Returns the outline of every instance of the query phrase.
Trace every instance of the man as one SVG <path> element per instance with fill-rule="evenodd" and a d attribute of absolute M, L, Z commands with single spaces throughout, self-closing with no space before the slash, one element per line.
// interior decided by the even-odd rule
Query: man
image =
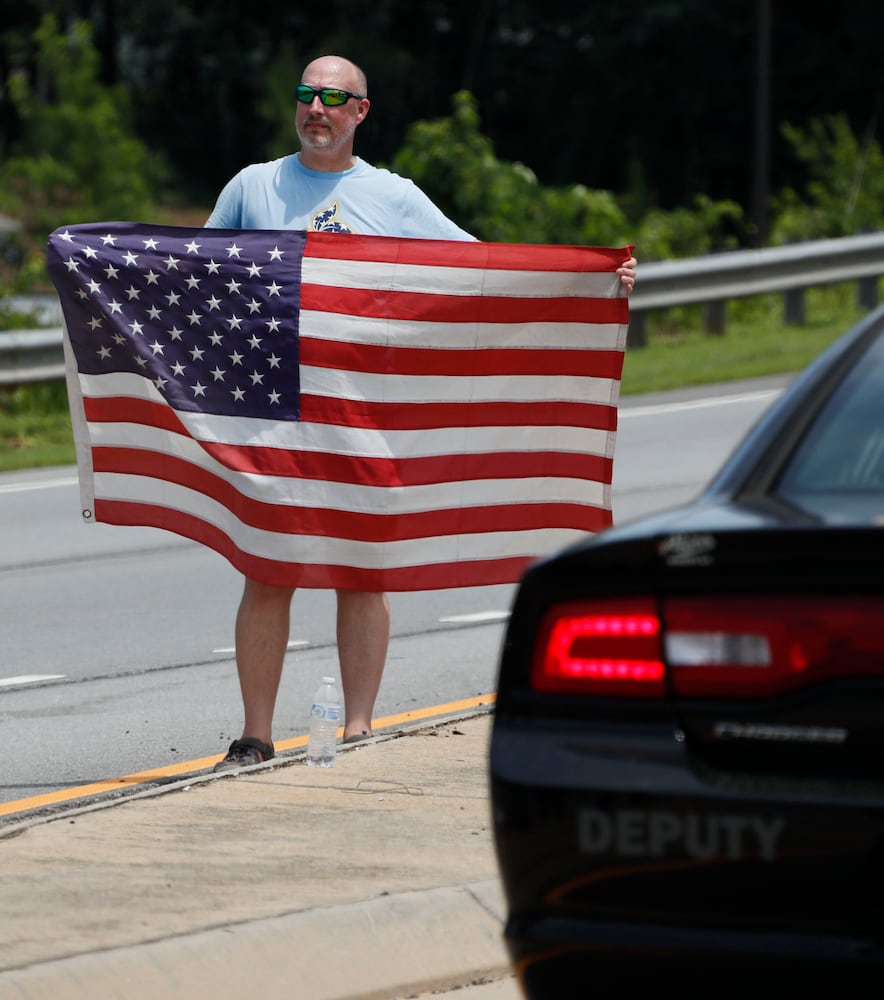
<path fill-rule="evenodd" d="M 234 177 L 223 189 L 206 225 L 213 228 L 287 229 L 364 233 L 396 237 L 468 240 L 475 238 L 451 222 L 411 181 L 367 164 L 353 154 L 355 131 L 370 109 L 365 75 L 357 65 L 338 56 L 322 56 L 306 66 L 297 94 L 296 125 L 301 151 L 269 163 L 251 164 Z M 236 659 L 244 709 L 243 732 L 214 770 L 226 770 L 258 763 L 273 758 L 272 721 L 289 634 L 290 609 L 294 588 L 271 585 L 246 577 L 236 622 Z M 384 593 L 338 590 L 337 595 L 337 641 L 345 710 L 344 740 L 351 742 L 371 736 L 372 714 L 385 663 L 390 629 L 389 603 Z M 633 259 L 618 271 L 628 292 L 635 278 Z"/>

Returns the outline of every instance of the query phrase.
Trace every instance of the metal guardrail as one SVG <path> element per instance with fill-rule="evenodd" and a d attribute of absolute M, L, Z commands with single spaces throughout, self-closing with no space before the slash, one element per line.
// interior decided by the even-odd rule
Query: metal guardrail
<path fill-rule="evenodd" d="M 723 327 L 724 307 L 728 300 L 778 292 L 799 293 L 814 286 L 855 281 L 860 282 L 862 304 L 871 309 L 877 301 L 877 281 L 884 273 L 884 231 L 857 236 L 805 242 L 781 247 L 726 252 L 694 258 L 640 264 L 639 279 L 630 300 L 630 346 L 641 347 L 646 341 L 645 324 L 648 313 L 670 307 L 701 303 L 718 306 L 709 325 Z M 63 379 L 64 369 L 61 327 L 32 330 L 0 331 L 0 386 Z M 801 298 L 792 300 L 791 322 L 802 322 Z M 45 308 L 57 307 L 57 302 L 42 303 Z"/>

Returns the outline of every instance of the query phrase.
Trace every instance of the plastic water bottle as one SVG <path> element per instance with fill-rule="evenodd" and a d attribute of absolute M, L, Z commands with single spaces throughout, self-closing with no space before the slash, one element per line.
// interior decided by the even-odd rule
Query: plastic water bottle
<path fill-rule="evenodd" d="M 327 676 L 322 678 L 322 682 L 314 697 L 310 712 L 310 729 L 307 750 L 306 764 L 313 766 L 331 767 L 334 763 L 337 745 L 336 736 L 342 715 L 341 701 L 334 677 Z"/>

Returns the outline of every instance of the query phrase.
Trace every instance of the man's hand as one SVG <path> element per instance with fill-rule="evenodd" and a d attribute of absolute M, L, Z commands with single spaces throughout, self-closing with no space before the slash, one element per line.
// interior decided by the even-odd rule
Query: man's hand
<path fill-rule="evenodd" d="M 630 257 L 622 266 L 618 268 L 616 273 L 620 276 L 620 280 L 625 289 L 627 294 L 631 293 L 634 287 L 635 282 L 637 261 L 635 257 Z"/>

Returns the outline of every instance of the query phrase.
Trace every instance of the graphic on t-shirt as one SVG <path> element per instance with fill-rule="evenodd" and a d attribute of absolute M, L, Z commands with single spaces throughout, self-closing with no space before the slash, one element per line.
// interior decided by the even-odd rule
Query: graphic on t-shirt
<path fill-rule="evenodd" d="M 339 208 L 338 202 L 334 201 L 329 207 L 313 216 L 312 224 L 313 231 L 352 233 L 354 232 L 349 225 L 336 218 Z"/>

